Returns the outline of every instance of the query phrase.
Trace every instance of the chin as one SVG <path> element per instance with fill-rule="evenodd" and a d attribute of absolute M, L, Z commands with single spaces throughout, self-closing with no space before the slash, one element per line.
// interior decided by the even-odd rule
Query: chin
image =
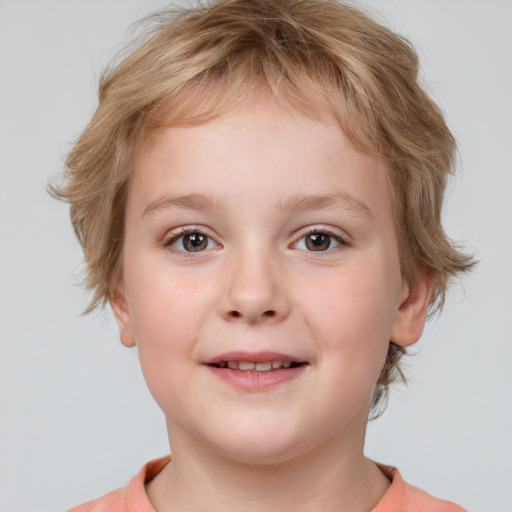
<path fill-rule="evenodd" d="M 258 417 L 258 421 L 233 424 L 228 428 L 222 430 L 214 439 L 210 439 L 214 451 L 222 456 L 242 463 L 255 464 L 274 464 L 286 462 L 298 456 L 308 449 L 304 444 L 304 432 L 283 423 L 267 422 Z"/>
<path fill-rule="evenodd" d="M 226 447 L 222 452 L 223 456 L 234 461 L 245 464 L 260 465 L 280 464 L 285 463 L 297 457 L 300 453 L 296 446 L 290 446 L 282 445 L 278 446 L 274 444 L 270 445 L 267 443 L 259 444 L 246 444 L 242 446 L 233 445 Z"/>

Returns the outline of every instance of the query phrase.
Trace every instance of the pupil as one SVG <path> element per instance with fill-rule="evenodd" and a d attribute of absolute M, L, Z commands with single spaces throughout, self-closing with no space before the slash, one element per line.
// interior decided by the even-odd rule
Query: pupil
<path fill-rule="evenodd" d="M 326 235 L 322 234 L 311 234 L 306 239 L 306 245 L 309 249 L 314 251 L 325 250 L 329 248 L 330 244 L 330 237 Z"/>
<path fill-rule="evenodd" d="M 185 235 L 184 240 L 184 245 L 187 250 L 193 252 L 200 251 L 206 247 L 206 237 L 198 233 L 194 233 Z"/>

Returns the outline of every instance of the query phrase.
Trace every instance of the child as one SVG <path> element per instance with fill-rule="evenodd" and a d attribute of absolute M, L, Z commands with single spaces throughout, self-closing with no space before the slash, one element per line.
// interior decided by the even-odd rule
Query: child
<path fill-rule="evenodd" d="M 449 279 L 471 268 L 472 260 L 457 250 L 443 233 L 440 217 L 445 182 L 453 167 L 455 142 L 438 109 L 417 83 L 417 57 L 408 43 L 352 7 L 330 0 L 223 0 L 206 6 L 162 13 L 137 49 L 101 79 L 99 107 L 68 157 L 65 181 L 55 193 L 70 203 L 72 222 L 83 247 L 92 299 L 88 310 L 111 304 L 124 346 L 137 347 L 146 383 L 165 416 L 173 456 L 149 462 L 127 486 L 72 511 L 140 512 L 258 510 L 413 512 L 462 511 L 457 505 L 437 499 L 403 481 L 397 469 L 376 464 L 363 456 L 366 422 L 382 410 L 391 383 L 402 378 L 400 359 L 421 336 L 427 312 L 440 311 Z"/>

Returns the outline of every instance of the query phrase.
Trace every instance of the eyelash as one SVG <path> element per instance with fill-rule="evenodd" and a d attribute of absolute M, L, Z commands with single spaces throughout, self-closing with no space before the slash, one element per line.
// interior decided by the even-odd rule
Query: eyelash
<path fill-rule="evenodd" d="M 315 227 L 313 226 L 306 231 L 298 240 L 291 245 L 293 246 L 305 238 L 312 235 L 325 235 L 339 244 L 338 247 L 330 248 L 329 247 L 325 250 L 313 251 L 305 251 L 313 253 L 317 252 L 322 253 L 332 252 L 332 251 L 340 248 L 339 246 L 348 246 L 349 244 L 347 240 L 337 233 L 322 227 Z M 195 228 L 179 228 L 179 233 L 170 233 L 169 236 L 164 239 L 163 244 L 164 247 L 170 247 L 179 240 L 189 234 L 196 234 L 201 235 L 212 241 L 215 240 L 199 228 Z M 205 252 L 206 249 L 199 251 L 188 251 L 174 248 L 175 251 L 178 252 L 185 257 L 194 257 L 195 253 Z"/>
<path fill-rule="evenodd" d="M 327 236 L 331 239 L 336 241 L 339 245 L 339 247 L 334 247 L 334 248 L 321 251 L 306 251 L 313 253 L 317 252 L 322 253 L 332 252 L 333 251 L 340 248 L 342 246 L 348 246 L 349 244 L 347 240 L 339 234 L 332 231 L 326 228 L 313 226 L 306 231 L 293 245 L 297 244 L 301 240 L 308 236 L 314 235 L 323 235 Z"/>
<path fill-rule="evenodd" d="M 179 228 L 179 232 L 170 233 L 169 236 L 164 239 L 163 244 L 164 247 L 168 247 L 179 253 L 185 257 L 194 257 L 196 253 L 204 252 L 205 251 L 189 251 L 173 248 L 172 245 L 179 240 L 187 235 L 192 234 L 196 234 L 201 235 L 212 241 L 214 239 L 208 235 L 202 230 L 199 228 L 192 228 Z"/>

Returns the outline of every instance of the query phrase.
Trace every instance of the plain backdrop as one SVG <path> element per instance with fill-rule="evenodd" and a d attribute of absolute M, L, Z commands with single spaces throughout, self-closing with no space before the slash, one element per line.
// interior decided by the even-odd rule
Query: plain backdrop
<path fill-rule="evenodd" d="M 49 178 L 61 170 L 63 158 L 95 108 L 98 76 L 133 21 L 167 4 L 160 0 L 0 0 L 0 512 L 61 511 L 125 485 L 147 460 L 167 454 L 168 447 L 163 415 L 151 399 L 139 370 L 136 351 L 121 346 L 110 313 L 81 317 L 88 298 L 76 282 L 82 256 L 69 222 L 67 206 L 50 198 L 44 190 Z M 458 177 L 450 183 L 444 215 L 448 235 L 476 251 L 480 264 L 461 286 L 449 295 L 442 318 L 429 325 L 408 366 L 411 383 L 394 391 L 386 414 L 369 426 L 366 452 L 374 460 L 398 466 L 406 480 L 476 512 L 512 512 L 512 334 L 512 0 L 366 0 L 360 4 L 375 10 L 391 27 L 412 40 L 420 54 L 425 86 L 440 104 L 460 145 Z"/>

